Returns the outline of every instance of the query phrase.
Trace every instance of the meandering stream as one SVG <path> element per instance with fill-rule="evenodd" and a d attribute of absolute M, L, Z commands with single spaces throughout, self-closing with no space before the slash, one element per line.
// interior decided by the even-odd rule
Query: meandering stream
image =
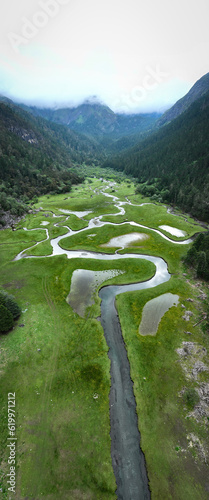
<path fill-rule="evenodd" d="M 156 270 L 155 275 L 149 280 L 139 283 L 115 286 L 111 285 L 101 288 L 99 294 L 101 301 L 101 322 L 109 349 L 109 357 L 111 361 L 110 419 L 111 427 L 111 451 L 114 474 L 116 478 L 117 488 L 116 492 L 118 500 L 146 500 L 150 498 L 150 494 L 144 456 L 140 448 L 140 436 L 138 428 L 138 422 L 135 399 L 133 391 L 133 383 L 130 376 L 130 368 L 125 347 L 115 304 L 115 297 L 122 293 L 154 287 L 170 279 L 166 262 L 161 258 L 136 253 L 118 254 L 109 254 L 85 251 L 77 251 L 65 250 L 60 247 L 59 242 L 66 237 L 109 224 L 118 226 L 119 224 L 101 221 L 102 216 L 90 219 L 87 227 L 78 231 L 73 231 L 65 224 L 68 231 L 64 236 L 60 236 L 51 240 L 53 254 L 46 258 L 64 254 L 69 258 L 85 258 L 105 260 L 134 259 L 145 259 L 155 264 Z M 120 225 L 130 224 L 136 227 L 151 230 L 175 244 L 190 244 L 191 238 L 180 242 L 171 240 L 160 231 L 132 222 L 125 222 Z M 112 198 L 119 211 L 117 214 L 108 214 L 116 216 L 125 212 L 123 205 L 132 203 L 128 201 L 122 203 L 116 197 L 102 191 L 104 195 Z M 26 249 L 17 255 L 15 261 L 24 258 L 32 258 L 25 254 Z M 46 235 L 45 242 L 49 237 L 48 229 L 44 228 Z M 80 212 L 66 211 L 61 211 L 78 215 Z"/>

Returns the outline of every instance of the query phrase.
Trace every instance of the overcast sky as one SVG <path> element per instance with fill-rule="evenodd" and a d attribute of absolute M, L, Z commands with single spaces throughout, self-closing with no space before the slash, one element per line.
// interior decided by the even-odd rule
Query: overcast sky
<path fill-rule="evenodd" d="M 96 0 L 8 0 L 1 5 L 0 28 L 1 51 L 0 70 L 0 93 L 18 101 L 48 106 L 74 105 L 91 96 L 96 96 L 116 111 L 134 112 L 161 111 L 169 107 L 187 92 L 199 78 L 209 71 L 209 33 L 208 24 L 209 4 L 208 0 L 192 1 L 188 0 Z"/>

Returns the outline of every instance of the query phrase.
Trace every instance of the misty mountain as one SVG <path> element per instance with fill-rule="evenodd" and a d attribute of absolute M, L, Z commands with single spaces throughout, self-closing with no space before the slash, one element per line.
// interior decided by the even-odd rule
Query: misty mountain
<path fill-rule="evenodd" d="M 177 205 L 186 211 L 203 220 L 209 221 L 209 151 L 208 147 L 209 141 L 209 87 L 207 92 L 203 92 L 203 96 L 197 99 L 183 112 L 169 123 L 153 133 L 148 137 L 124 153 L 108 159 L 103 166 L 115 168 L 117 170 L 123 170 L 126 174 L 130 174 L 137 178 L 139 183 L 138 191 L 158 201 L 171 203 Z"/>
<path fill-rule="evenodd" d="M 209 89 L 209 73 L 208 73 L 202 77 L 197 81 L 186 95 L 175 103 L 171 108 L 164 113 L 158 121 L 157 125 L 160 126 L 167 124 L 187 110 L 191 104 L 204 95 Z"/>
<path fill-rule="evenodd" d="M 138 191 L 145 195 L 151 196 L 154 200 L 175 204 L 201 219 L 209 221 L 209 72 L 195 84 L 186 96 L 179 101 L 161 117 L 156 114 L 124 115 L 116 114 L 106 106 L 98 103 L 86 102 L 76 108 L 50 109 L 15 105 L 11 100 L 2 97 L 0 107 L 0 174 L 2 181 L 0 189 L 0 202 L 6 195 L 19 200 L 26 196 L 27 200 L 42 193 L 53 192 L 64 192 L 70 189 L 71 183 L 80 181 L 75 170 L 76 164 L 101 164 L 105 167 L 111 167 L 131 175 L 138 179 Z"/>
<path fill-rule="evenodd" d="M 97 103 L 92 103 L 87 101 L 77 107 L 71 108 L 54 109 L 48 108 L 37 108 L 39 107 L 20 105 L 25 109 L 30 112 L 35 116 L 41 116 L 51 122 L 68 126 L 70 129 L 96 139 L 100 142 L 104 140 L 104 144 L 109 148 L 112 139 L 114 141 L 123 137 L 135 134 L 139 134 L 150 131 L 161 115 L 157 113 L 137 114 L 133 115 L 117 114 L 112 111 L 108 106 Z"/>

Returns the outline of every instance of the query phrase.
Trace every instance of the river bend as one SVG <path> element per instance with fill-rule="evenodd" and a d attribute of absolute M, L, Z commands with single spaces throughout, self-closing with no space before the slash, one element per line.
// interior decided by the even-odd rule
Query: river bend
<path fill-rule="evenodd" d="M 155 275 L 151 279 L 144 282 L 115 286 L 111 285 L 101 288 L 99 294 L 101 301 L 101 322 L 109 350 L 108 354 L 111 362 L 111 387 L 109 399 L 110 403 L 111 447 L 112 462 L 117 485 L 117 500 L 150 500 L 150 493 L 144 455 L 140 448 L 140 434 L 138 428 L 138 419 L 136 409 L 136 404 L 133 389 L 133 383 L 130 376 L 130 367 L 115 304 L 115 297 L 122 293 L 151 288 L 170 280 L 166 262 L 162 258 L 138 254 L 108 254 L 85 251 L 73 251 L 61 249 L 59 243 L 62 239 L 91 228 L 101 227 L 106 224 L 119 225 L 101 221 L 102 216 L 90 219 L 88 227 L 78 231 L 73 231 L 65 225 L 69 232 L 65 235 L 51 240 L 53 251 L 52 256 L 65 254 L 69 258 L 86 258 L 103 260 L 134 259 L 144 259 L 154 263 L 156 268 Z M 118 214 L 111 214 L 116 216 L 124 213 L 123 205 L 132 203 L 128 202 L 121 202 L 115 197 L 104 192 L 102 193 L 107 196 L 112 197 L 115 205 L 119 210 Z M 178 242 L 172 240 L 156 229 L 151 230 L 175 244 L 185 244 L 190 243 L 190 239 Z M 25 249 L 16 256 L 15 261 L 24 258 L 32 258 L 23 253 L 29 249 Z M 145 229 L 152 229 L 133 222 L 125 222 L 120 225 L 128 224 Z M 46 228 L 46 237 L 44 241 L 50 237 Z"/>

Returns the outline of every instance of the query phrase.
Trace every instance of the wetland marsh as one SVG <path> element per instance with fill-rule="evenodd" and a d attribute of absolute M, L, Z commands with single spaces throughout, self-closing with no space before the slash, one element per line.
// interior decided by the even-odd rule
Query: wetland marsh
<path fill-rule="evenodd" d="M 1 337 L 1 375 L 4 401 L 9 378 L 11 389 L 16 392 L 18 409 L 18 475 L 17 479 L 18 499 L 23 499 L 30 494 L 35 498 L 66 499 L 128 499 L 148 498 L 159 499 L 178 498 L 183 500 L 185 490 L 190 499 L 206 498 L 202 476 L 189 451 L 186 459 L 175 452 L 175 443 L 186 438 L 185 420 L 178 395 L 184 377 L 180 365 L 176 363 L 176 348 L 185 337 L 181 304 L 191 292 L 189 285 L 183 277 L 181 259 L 188 247 L 194 234 L 203 230 L 195 221 L 186 222 L 181 214 L 174 217 L 160 204 L 154 205 L 134 194 L 134 186 L 124 182 L 114 185 L 114 195 L 108 182 L 92 179 L 90 185 L 87 180 L 81 187 L 74 188 L 67 198 L 62 195 L 42 197 L 35 207 L 38 211 L 19 223 L 15 231 L 8 230 L 2 231 L 1 256 L 1 287 L 11 289 L 24 311 L 21 318 L 24 328 L 18 326 L 6 336 Z M 176 302 L 161 311 L 155 336 L 138 334 L 144 304 L 166 294 L 173 294 Z M 117 353 L 111 344 L 117 330 L 119 336 Z M 119 385 L 123 371 L 130 387 Z M 3 444 L 6 439 L 6 428 L 3 421 L 2 428 Z M 166 371 L 166 384 L 162 390 L 161 377 Z M 4 475 L 6 468 L 6 453 L 1 466 Z M 168 234 L 168 227 L 178 230 L 173 236 Z M 133 432 L 132 438 L 125 430 L 126 423 Z M 125 416 L 123 404 L 133 416 Z M 180 428 L 174 429 L 174 422 L 178 418 Z M 124 461 L 126 453 L 129 470 Z M 138 465 L 140 452 L 142 465 Z M 191 305 L 195 315 L 195 304 Z M 161 440 L 160 451 L 157 444 Z"/>

